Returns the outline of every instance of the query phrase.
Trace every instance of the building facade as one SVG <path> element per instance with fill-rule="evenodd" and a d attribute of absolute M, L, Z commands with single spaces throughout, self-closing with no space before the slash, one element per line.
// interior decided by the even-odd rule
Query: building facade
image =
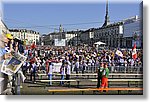
<path fill-rule="evenodd" d="M 121 40 L 122 36 L 123 38 L 123 23 L 122 22 L 118 22 L 118 23 L 109 24 L 109 25 L 101 27 L 102 28 L 94 29 L 94 42 L 96 42 L 100 41 L 106 43 L 106 46 L 111 47 L 120 47 L 121 43 L 120 44 Z"/>
<path fill-rule="evenodd" d="M 25 41 L 26 45 L 31 45 L 34 41 L 36 45 L 39 44 L 40 38 L 40 33 L 32 30 L 20 29 L 11 29 L 9 30 L 10 32 L 13 36 L 15 38 Z"/>
<path fill-rule="evenodd" d="M 71 45 L 71 44 L 75 42 L 72 40 L 72 39 L 77 36 L 77 32 L 73 31 L 70 31 L 66 32 L 56 32 L 50 33 L 47 35 L 40 36 L 42 37 L 42 41 L 44 44 L 45 45 L 54 45 L 55 38 L 56 39 L 65 39 L 66 43 L 66 45 Z"/>
<path fill-rule="evenodd" d="M 123 48 L 132 48 L 134 43 L 136 42 L 137 47 L 141 48 L 142 44 L 142 35 L 141 24 L 141 20 L 138 16 L 134 16 L 123 20 L 116 23 L 109 24 L 105 23 L 105 24 L 108 24 L 99 28 L 92 28 L 85 31 L 81 32 L 80 37 L 80 39 L 83 44 L 87 44 L 92 45 L 96 42 L 100 41 L 106 43 L 106 46 L 110 48 L 118 48 L 116 47 Z"/>
<path fill-rule="evenodd" d="M 142 27 L 141 23 L 141 19 L 137 16 L 135 16 L 130 18 L 129 18 L 125 20 L 123 20 L 124 24 L 123 26 L 124 30 L 123 38 L 124 38 L 122 42 L 123 47 L 129 47 L 133 46 L 133 45 L 136 41 L 136 46 L 139 48 L 143 47 L 142 46 L 142 34 L 143 36 L 142 31 L 141 25 Z"/>
<path fill-rule="evenodd" d="M 115 23 L 104 23 L 108 25 L 103 25 L 102 27 L 98 28 L 91 28 L 87 30 L 83 31 L 74 31 L 51 33 L 45 36 L 43 41 L 45 42 L 44 44 L 50 45 L 54 45 L 54 39 L 65 39 L 66 41 L 66 45 L 77 46 L 75 45 L 84 44 L 92 45 L 96 42 L 100 41 L 107 44 L 105 45 L 110 48 L 132 48 L 135 41 L 136 43 L 138 48 L 141 48 L 142 46 L 142 35 L 141 24 L 141 20 L 138 16 L 134 16 Z M 104 20 L 107 21 L 109 20 Z"/>
<path fill-rule="evenodd" d="M 92 45 L 94 42 L 94 30 L 96 29 L 92 28 L 87 30 L 80 32 L 82 33 L 78 36 L 80 36 L 80 40 L 82 44 L 87 44 Z"/>

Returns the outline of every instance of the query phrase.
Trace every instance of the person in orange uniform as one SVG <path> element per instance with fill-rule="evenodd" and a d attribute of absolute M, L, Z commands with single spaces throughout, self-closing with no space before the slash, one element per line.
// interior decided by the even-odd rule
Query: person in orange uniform
<path fill-rule="evenodd" d="M 104 65 L 104 68 L 102 72 L 102 76 L 101 89 L 102 89 L 101 92 L 103 91 L 103 88 L 108 88 L 108 82 L 109 70 L 106 62 Z M 107 89 L 106 91 L 108 91 Z"/>

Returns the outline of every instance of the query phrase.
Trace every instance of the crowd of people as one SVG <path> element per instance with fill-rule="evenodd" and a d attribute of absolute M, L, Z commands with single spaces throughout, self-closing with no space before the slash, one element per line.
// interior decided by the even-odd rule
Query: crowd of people
<path fill-rule="evenodd" d="M 46 70 L 48 66 L 47 63 L 48 62 L 52 62 L 56 63 L 60 62 L 63 63 L 63 60 L 67 61 L 71 67 L 71 71 L 76 71 L 77 74 L 79 70 L 83 73 L 85 72 L 87 66 L 96 66 L 100 66 L 100 62 L 107 62 L 108 64 L 108 66 L 126 66 L 124 67 L 131 66 L 141 66 L 142 64 L 142 50 L 138 50 L 137 53 L 137 58 L 135 59 L 132 58 L 132 51 L 128 50 L 124 50 L 122 51 L 123 55 L 123 57 L 120 57 L 115 54 L 116 49 L 112 50 L 103 50 L 99 51 L 95 48 L 97 47 L 92 47 L 86 46 L 88 47 L 82 46 L 74 47 L 51 47 L 43 50 L 37 48 L 37 50 L 35 52 L 35 58 L 38 66 L 41 66 L 42 70 L 44 67 L 41 65 L 44 65 L 43 63 L 45 63 L 45 68 Z M 29 52 L 30 54 L 30 49 Z M 94 71 L 94 67 L 93 68 Z"/>
<path fill-rule="evenodd" d="M 122 57 L 119 56 L 115 53 L 117 49 L 113 49 L 109 50 L 109 49 L 98 50 L 96 46 L 70 46 L 72 47 L 67 46 L 63 47 L 47 46 L 36 46 L 34 42 L 31 46 L 24 45 L 23 41 L 16 39 L 15 40 L 11 34 L 7 34 L 5 35 L 0 35 L 0 43 L 1 41 L 0 48 L 0 57 L 1 63 L 6 59 L 10 57 L 11 57 L 11 51 L 14 51 L 23 55 L 27 57 L 27 59 L 23 65 L 22 64 L 21 70 L 26 77 L 27 72 L 28 73 L 30 74 L 30 80 L 34 82 L 36 82 L 36 73 L 38 73 L 41 71 L 45 71 L 48 75 L 49 80 L 53 80 L 52 79 L 54 66 L 54 63 L 61 63 L 60 72 L 61 76 L 61 80 L 64 80 L 66 74 L 66 79 L 69 80 L 70 78 L 70 74 L 74 72 L 77 74 L 80 72 L 83 74 L 88 71 L 89 65 L 91 69 L 91 72 L 98 72 L 98 76 L 101 76 L 105 74 L 106 77 L 98 77 L 98 80 L 105 80 L 102 82 L 106 82 L 106 83 L 101 83 L 102 87 L 107 86 L 107 82 L 108 75 L 109 71 L 108 67 L 113 66 L 122 66 L 126 67 L 131 66 L 142 66 L 143 60 L 143 54 L 142 49 L 138 50 L 137 51 L 137 58 L 135 59 L 132 58 L 132 50 L 126 49 L 122 50 L 120 49 L 123 55 Z M 100 87 L 100 81 L 98 81 L 97 87 Z M 59 83 L 61 84 L 59 85 L 64 85 L 63 81 Z M 48 85 L 52 85 L 52 82 L 50 81 Z M 103 69 L 107 69 L 108 70 L 100 71 Z M 114 72 L 115 70 L 110 69 Z"/>

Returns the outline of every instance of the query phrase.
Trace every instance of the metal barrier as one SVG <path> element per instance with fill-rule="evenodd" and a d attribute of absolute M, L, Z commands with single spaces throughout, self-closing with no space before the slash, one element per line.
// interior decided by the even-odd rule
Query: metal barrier
<path fill-rule="evenodd" d="M 122 66 L 110 66 L 108 67 L 111 74 L 112 73 L 138 73 L 136 74 L 140 73 L 143 73 L 143 67 L 141 66 L 126 66 L 128 67 Z M 85 73 L 95 73 L 97 69 L 99 66 L 95 66 L 89 65 L 85 68 Z M 79 73 L 83 72 L 82 71 L 82 68 L 79 68 Z"/>
<path fill-rule="evenodd" d="M 141 66 L 126 66 L 128 67 L 122 66 L 111 66 L 113 67 L 109 67 L 110 72 L 113 73 L 138 73 L 136 74 L 140 73 L 143 73 L 143 67 Z"/>
<path fill-rule="evenodd" d="M 127 67 L 123 66 L 110 66 L 108 67 L 111 74 L 112 73 L 137 73 L 138 74 L 139 73 L 143 73 L 143 66 L 125 66 Z M 101 66 L 97 65 L 99 66 L 95 65 L 89 65 L 86 67 L 85 68 L 83 72 L 83 67 L 80 66 L 78 70 L 78 73 L 84 73 L 82 72 L 87 73 L 95 73 L 97 69 L 98 68 Z M 57 64 L 54 66 L 54 70 L 52 71 L 56 72 L 60 72 L 60 70 L 61 64 Z M 76 72 L 74 66 L 74 64 L 72 64 L 71 67 L 71 71 L 72 73 Z"/>

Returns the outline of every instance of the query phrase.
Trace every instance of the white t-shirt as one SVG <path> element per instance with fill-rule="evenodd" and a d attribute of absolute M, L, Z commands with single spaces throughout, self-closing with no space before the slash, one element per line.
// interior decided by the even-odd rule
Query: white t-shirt
<path fill-rule="evenodd" d="M 49 70 L 48 74 L 52 74 L 53 70 L 53 66 L 51 65 L 49 65 Z"/>
<path fill-rule="evenodd" d="M 78 70 L 79 66 L 79 62 L 76 62 L 75 64 L 75 68 L 77 68 Z"/>
<path fill-rule="evenodd" d="M 34 62 L 32 65 L 32 69 L 30 70 L 35 71 L 37 66 Z"/>

